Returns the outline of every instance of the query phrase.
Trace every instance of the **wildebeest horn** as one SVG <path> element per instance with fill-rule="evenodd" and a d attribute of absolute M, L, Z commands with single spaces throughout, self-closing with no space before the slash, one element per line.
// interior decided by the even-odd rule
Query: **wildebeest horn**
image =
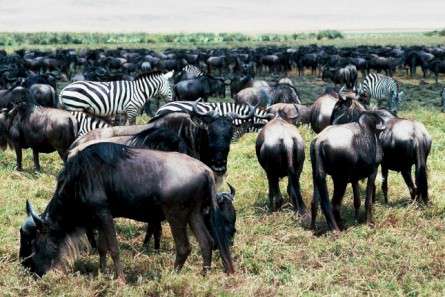
<path fill-rule="evenodd" d="M 235 196 L 236 192 L 235 188 L 229 183 L 227 182 L 228 187 L 230 188 L 230 192 L 233 198 Z"/>
<path fill-rule="evenodd" d="M 195 101 L 194 102 L 192 106 L 193 108 L 193 112 L 200 116 L 204 116 L 215 117 L 218 115 L 214 110 L 210 110 L 206 112 L 202 112 L 198 110 L 197 106 L 198 104 L 201 100 L 201 98 L 200 98 Z"/>
<path fill-rule="evenodd" d="M 34 210 L 30 202 L 27 199 L 26 203 L 26 207 L 27 215 L 32 217 L 33 220 L 36 225 L 39 226 L 43 225 L 43 221 L 40 217 Z"/>
<path fill-rule="evenodd" d="M 248 114 L 243 116 L 232 112 L 227 115 L 233 119 L 231 120 L 237 119 L 242 120 L 246 120 L 252 118 L 255 114 L 256 108 L 258 107 L 259 103 L 259 102 L 254 106 L 253 106 L 250 104 L 248 104 L 249 108 L 249 112 Z"/>

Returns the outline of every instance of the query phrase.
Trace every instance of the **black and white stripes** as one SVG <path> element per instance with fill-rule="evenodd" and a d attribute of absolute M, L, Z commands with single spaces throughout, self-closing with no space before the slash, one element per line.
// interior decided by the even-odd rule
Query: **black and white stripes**
<path fill-rule="evenodd" d="M 102 128 L 111 127 L 111 124 L 100 118 L 92 116 L 86 113 L 78 111 L 74 111 L 70 112 L 75 118 L 78 124 L 77 137 L 80 137 L 93 130 Z"/>
<path fill-rule="evenodd" d="M 209 103 L 199 102 L 195 105 L 197 110 L 202 113 L 208 112 L 212 110 L 216 111 L 219 115 L 226 116 L 231 113 L 235 113 L 242 116 L 249 114 L 250 108 L 248 105 L 244 105 L 226 102 L 217 102 Z M 234 135 L 234 139 L 239 138 L 242 134 L 250 132 L 258 132 L 266 123 L 267 121 L 257 116 L 264 116 L 268 113 L 266 111 L 257 109 L 253 118 L 253 122 L 252 120 L 233 119 Z M 159 118 L 167 114 L 175 112 L 181 112 L 192 113 L 195 102 L 191 101 L 175 101 L 166 104 L 159 108 L 152 120 Z"/>
<path fill-rule="evenodd" d="M 132 81 L 118 81 L 106 82 L 80 81 L 72 83 L 67 86 L 60 92 L 59 99 L 59 105 L 65 109 L 71 111 L 83 111 L 101 117 L 108 117 L 124 113 L 126 114 L 130 123 L 134 123 L 137 115 L 146 101 L 155 96 L 163 96 L 170 100 L 172 99 L 172 91 L 168 80 L 174 74 L 171 72 L 165 74 L 158 72 L 142 75 Z"/>
<path fill-rule="evenodd" d="M 375 73 L 369 73 L 365 78 L 363 82 L 359 85 L 358 90 L 359 95 L 366 96 L 369 101 L 372 97 L 377 100 L 388 100 L 387 104 L 390 111 L 397 112 L 401 97 L 404 92 L 400 92 L 400 87 L 398 82 L 392 78 L 381 74 Z"/>
<path fill-rule="evenodd" d="M 198 67 L 193 65 L 187 64 L 182 69 L 182 71 L 188 73 L 189 75 L 194 77 L 197 78 L 205 75 L 205 73 L 201 71 Z"/>

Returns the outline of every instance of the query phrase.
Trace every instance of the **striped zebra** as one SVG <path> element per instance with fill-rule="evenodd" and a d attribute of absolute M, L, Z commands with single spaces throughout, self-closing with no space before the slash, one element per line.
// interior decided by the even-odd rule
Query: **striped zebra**
<path fill-rule="evenodd" d="M 78 124 L 77 137 L 80 137 L 93 130 L 102 128 L 111 127 L 112 125 L 106 121 L 100 118 L 92 116 L 86 113 L 78 111 L 72 111 L 71 114 L 76 120 Z"/>
<path fill-rule="evenodd" d="M 80 81 L 74 82 L 66 86 L 59 94 L 59 106 L 69 111 L 83 111 L 96 116 L 105 117 L 114 116 L 118 114 L 126 114 L 130 124 L 134 124 L 137 116 L 146 101 L 155 96 L 166 96 L 168 100 L 172 100 L 172 90 L 168 80 L 173 76 L 173 71 L 164 74 L 160 72 L 154 72 L 147 74 L 143 74 L 131 81 L 124 80 L 120 81 L 103 82 L 89 81 Z"/>
<path fill-rule="evenodd" d="M 366 76 L 364 80 L 359 86 L 357 91 L 361 99 L 368 102 L 373 98 L 379 101 L 383 100 L 387 100 L 387 105 L 389 110 L 394 113 L 397 113 L 403 92 L 400 91 L 400 86 L 398 82 L 392 78 L 381 74 L 375 73 L 371 73 Z"/>
<path fill-rule="evenodd" d="M 247 105 L 224 102 L 215 102 L 209 103 L 189 101 L 175 101 L 166 104 L 159 108 L 152 120 L 155 120 L 167 114 L 175 112 L 183 112 L 191 114 L 193 113 L 193 107 L 196 103 L 196 109 L 201 113 L 205 113 L 213 110 L 222 116 L 228 116 L 231 112 L 243 116 L 248 115 L 251 107 Z M 253 121 L 251 120 L 233 119 L 234 135 L 233 140 L 237 139 L 246 133 L 253 132 L 257 132 L 265 125 L 267 121 L 257 116 L 267 116 L 267 111 L 256 109 Z"/>
<path fill-rule="evenodd" d="M 201 71 L 198 67 L 190 64 L 186 64 L 182 69 L 183 72 L 185 72 L 191 76 L 195 77 L 196 78 L 200 77 L 205 75 L 205 73 Z"/>

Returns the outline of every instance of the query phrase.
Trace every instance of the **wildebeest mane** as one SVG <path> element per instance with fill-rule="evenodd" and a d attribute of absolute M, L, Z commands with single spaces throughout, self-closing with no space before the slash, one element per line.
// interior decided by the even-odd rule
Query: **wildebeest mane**
<path fill-rule="evenodd" d="M 187 154 L 189 150 L 185 142 L 180 135 L 177 134 L 174 129 L 159 127 L 161 128 L 157 128 L 151 127 L 133 136 L 128 143 L 129 146 L 146 148 L 163 151 L 174 151 Z"/>

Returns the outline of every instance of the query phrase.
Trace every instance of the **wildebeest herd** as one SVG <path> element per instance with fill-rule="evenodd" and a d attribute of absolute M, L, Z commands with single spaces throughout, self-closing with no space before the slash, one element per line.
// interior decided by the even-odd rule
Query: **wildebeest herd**
<path fill-rule="evenodd" d="M 298 216 L 310 217 L 313 230 L 320 205 L 330 230 L 338 231 L 344 228 L 340 214 L 340 206 L 348 183 L 352 184 L 355 214 L 358 221 L 360 204 L 359 181 L 367 178 L 365 204 L 367 221 L 372 225 L 372 206 L 375 201 L 377 169 L 381 167 L 383 179 L 382 192 L 388 202 L 388 170 L 400 171 L 413 199 L 428 203 L 427 160 L 433 140 L 420 122 L 397 117 L 397 112 L 403 96 L 402 86 L 391 76 L 397 71 L 414 74 L 419 65 L 425 75 L 445 72 L 445 47 L 367 47 L 345 48 L 306 46 L 298 48 L 273 47 L 224 49 L 167 50 L 161 53 L 145 49 L 27 51 L 19 50 L 12 54 L 0 53 L 0 146 L 15 149 L 18 170 L 22 170 L 22 149 L 32 148 L 35 170 L 40 171 L 39 154 L 57 151 L 64 162 L 53 197 L 42 214 L 35 213 L 30 202 L 26 204 L 27 217 L 20 229 L 20 258 L 23 265 L 41 276 L 62 260 L 63 250 L 74 235 L 85 232 L 90 244 L 99 252 L 101 269 L 105 269 L 107 252 L 112 256 L 117 277 L 124 280 L 113 218 L 124 217 L 147 223 L 146 246 L 154 234 L 155 249 L 159 249 L 162 221 L 166 220 L 171 228 L 176 250 L 175 269 L 181 269 L 191 251 L 186 230 L 190 226 L 200 246 L 204 273 L 211 267 L 212 250 L 219 249 L 225 271 L 232 274 L 235 270 L 230 251 L 235 235 L 236 212 L 233 203 L 236 188 L 229 184 L 230 192 L 216 192 L 227 174 L 227 160 L 231 143 L 246 132 L 258 132 L 256 154 L 268 180 L 270 211 L 278 211 L 283 203 L 278 181 L 288 177 L 288 195 Z M 300 76 L 308 69 L 335 84 L 308 105 L 301 104 L 299 90 L 287 76 L 294 68 Z M 297 130 L 300 124 L 308 124 L 317 135 L 309 145 L 313 179 L 313 196 L 310 216 L 300 191 L 300 177 L 305 159 L 305 141 Z M 135 125 L 136 117 L 144 110 L 152 117 L 147 124 Z M 234 102 L 208 102 L 209 97 L 224 98 L 228 89 Z M 332 177 L 334 188 L 332 200 L 328 198 L 327 175 Z M 272 74 L 273 81 L 257 80 L 256 75 Z M 378 107 L 370 107 L 371 99 L 378 100 Z M 415 166 L 415 181 L 410 171 Z M 358 83 L 359 73 L 363 82 Z"/>

